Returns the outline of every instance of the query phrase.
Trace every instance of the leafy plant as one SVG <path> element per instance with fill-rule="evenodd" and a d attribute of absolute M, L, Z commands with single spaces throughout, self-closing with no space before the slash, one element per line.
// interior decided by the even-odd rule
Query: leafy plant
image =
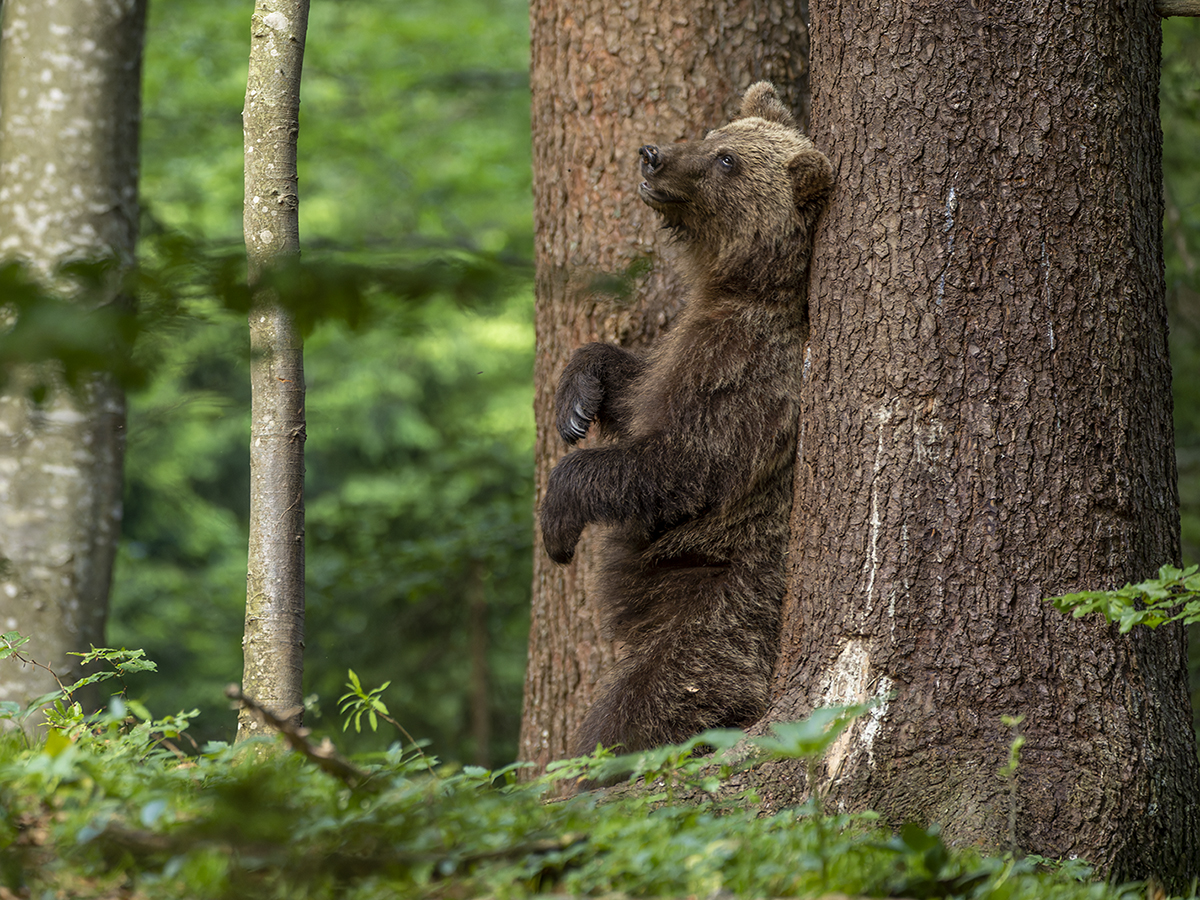
<path fill-rule="evenodd" d="M 344 716 L 343 731 L 347 730 L 352 720 L 356 731 L 361 733 L 361 719 L 365 713 L 372 731 L 377 730 L 379 715 L 393 722 L 380 696 L 392 682 L 387 681 L 377 688 L 368 691 L 363 688 L 356 673 L 351 668 L 348 672 L 350 691 L 339 698 L 339 712 Z"/>
<path fill-rule="evenodd" d="M 762 816 L 755 807 L 724 806 L 712 798 L 684 804 L 665 803 L 662 791 L 579 795 L 547 804 L 546 798 L 582 770 L 562 765 L 554 775 L 522 784 L 517 768 L 439 767 L 397 747 L 350 764 L 326 745 L 311 745 L 300 731 L 287 736 L 296 753 L 255 754 L 215 743 L 184 757 L 171 743 L 190 723 L 190 714 L 151 722 L 132 712 L 132 702 L 118 698 L 108 711 L 69 733 L 59 729 L 33 746 L 0 735 L 0 887 L 17 896 L 242 898 L 246 897 L 365 898 L 528 897 L 541 894 L 655 896 L 810 896 L 838 892 L 851 895 L 1012 900 L 1133 900 L 1133 889 L 1078 882 L 1079 871 L 1038 872 L 1034 860 L 993 859 L 946 847 L 936 829 L 907 825 L 894 835 L 878 827 L 872 816 L 826 816 L 811 807 Z M 753 763 L 749 757 L 734 765 L 701 753 L 706 746 L 727 752 L 742 732 L 711 732 L 688 744 L 629 756 L 640 782 L 703 783 L 715 774 L 718 788 L 733 770 Z M 821 712 L 759 744 L 759 759 L 822 754 L 850 718 L 846 709 Z M 387 716 L 380 694 L 353 677 L 343 700 L 348 714 Z M 6 635 L 7 659 L 21 646 L 20 636 Z"/>
<path fill-rule="evenodd" d="M 1138 625 L 1144 625 L 1152 629 L 1166 623 L 1178 621 L 1188 625 L 1200 622 L 1200 566 L 1193 565 L 1183 570 L 1167 565 L 1160 568 L 1158 578 L 1134 584 L 1126 584 L 1123 588 L 1107 591 L 1086 591 L 1047 598 L 1060 611 L 1072 613 L 1075 619 L 1098 611 L 1109 623 L 1118 622 L 1121 633 L 1127 633 Z"/>
<path fill-rule="evenodd" d="M 801 721 L 772 724 L 773 737 L 756 738 L 755 744 L 771 758 L 786 759 L 802 759 L 812 763 L 819 761 L 834 742 L 855 719 L 879 705 L 880 701 L 876 700 L 868 703 L 818 708 L 807 718 Z"/>
<path fill-rule="evenodd" d="M 52 675 L 59 686 L 57 690 L 33 699 L 24 707 L 12 701 L 0 701 L 0 720 L 6 719 L 22 725 L 36 713 L 43 712 L 49 724 L 62 732 L 78 734 L 100 718 L 100 714 L 86 718 L 79 703 L 74 700 L 74 695 L 86 686 L 118 678 L 122 683 L 121 693 L 125 693 L 124 678 L 132 674 L 157 671 L 154 661 L 146 659 L 144 651 L 108 648 L 93 648 L 86 652 L 73 652 L 68 654 L 80 657 L 83 666 L 102 662 L 110 667 L 86 675 L 68 686 L 63 684 L 51 668 L 30 658 L 18 649 L 29 642 L 29 638 L 13 630 L 0 635 L 0 660 L 15 659 L 23 664 L 44 669 Z M 148 719 L 149 715 L 140 704 L 114 696 L 110 709 L 110 718 L 117 710 L 123 718 L 127 708 L 140 718 Z"/>

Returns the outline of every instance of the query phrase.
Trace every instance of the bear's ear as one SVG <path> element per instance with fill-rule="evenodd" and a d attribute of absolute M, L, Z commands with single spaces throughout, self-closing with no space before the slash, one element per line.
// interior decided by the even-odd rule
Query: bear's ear
<path fill-rule="evenodd" d="M 774 85 L 766 81 L 760 81 L 748 88 L 743 97 L 739 113 L 736 118 L 757 117 L 772 121 L 791 128 L 797 128 L 793 115 L 779 99 Z"/>
<path fill-rule="evenodd" d="M 834 174 L 832 166 L 827 158 L 817 149 L 806 149 L 798 153 L 790 159 L 787 165 L 793 177 L 794 191 L 797 204 L 804 205 L 824 200 L 833 186 Z"/>

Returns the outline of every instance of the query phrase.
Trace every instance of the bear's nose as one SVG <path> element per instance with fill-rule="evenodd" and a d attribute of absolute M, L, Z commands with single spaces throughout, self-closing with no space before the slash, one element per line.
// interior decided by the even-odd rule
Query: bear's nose
<path fill-rule="evenodd" d="M 641 161 L 641 167 L 644 174 L 649 175 L 654 173 L 661 166 L 661 161 L 659 151 L 657 147 L 653 145 L 644 145 L 638 150 Z"/>

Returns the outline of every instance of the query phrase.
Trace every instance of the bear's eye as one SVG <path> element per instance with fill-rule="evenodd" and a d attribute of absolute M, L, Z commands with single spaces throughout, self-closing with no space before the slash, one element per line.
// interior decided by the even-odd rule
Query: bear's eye
<path fill-rule="evenodd" d="M 727 173 L 731 173 L 736 170 L 738 161 L 736 156 L 731 153 L 722 153 L 717 156 L 717 163 L 722 170 Z"/>

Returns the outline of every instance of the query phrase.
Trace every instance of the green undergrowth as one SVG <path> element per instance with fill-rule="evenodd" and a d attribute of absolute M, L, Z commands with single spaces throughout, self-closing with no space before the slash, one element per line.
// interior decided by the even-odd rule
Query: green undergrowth
<path fill-rule="evenodd" d="M 1062 612 L 1070 612 L 1076 619 L 1097 611 L 1110 623 L 1118 623 L 1121 634 L 1129 633 L 1136 625 L 1144 625 L 1151 629 L 1173 622 L 1194 625 L 1200 623 L 1200 566 L 1194 565 L 1182 570 L 1166 564 L 1160 568 L 1158 578 L 1108 591 L 1086 591 L 1049 598 L 1049 602 Z"/>
<path fill-rule="evenodd" d="M 628 757 L 573 761 L 536 780 L 521 779 L 518 765 L 494 771 L 440 763 L 409 744 L 351 760 L 342 759 L 328 742 L 314 746 L 301 730 L 275 740 L 191 747 L 186 737 L 191 713 L 155 721 L 140 705 L 115 696 L 106 712 L 84 718 L 67 689 L 42 699 L 37 713 L 52 724 L 33 739 L 14 729 L 0 736 L 0 897 L 245 898 L 523 897 L 541 894 L 601 896 L 746 897 L 820 896 L 832 892 L 873 897 L 1106 898 L 1145 896 L 1145 886 L 1114 887 L 1091 881 L 1084 866 L 948 850 L 936 830 L 909 825 L 893 834 L 872 817 L 823 814 L 818 801 L 768 817 L 757 815 L 753 794 L 726 796 L 722 788 L 741 763 L 723 763 L 740 732 L 710 732 L 684 745 Z M 787 725 L 749 751 L 752 757 L 816 758 L 860 709 L 819 710 L 808 721 Z M 608 781 L 622 770 L 641 790 L 584 792 L 562 800 L 581 776 Z M 387 717 L 377 695 L 352 684 L 348 714 L 353 715 L 353 699 Z M 113 650 L 110 664 L 117 679 L 123 664 L 151 665 L 137 654 Z M 0 642 L 0 656 L 19 656 L 19 635 Z M 30 711 L 0 706 L 0 717 L 18 721 Z"/>

